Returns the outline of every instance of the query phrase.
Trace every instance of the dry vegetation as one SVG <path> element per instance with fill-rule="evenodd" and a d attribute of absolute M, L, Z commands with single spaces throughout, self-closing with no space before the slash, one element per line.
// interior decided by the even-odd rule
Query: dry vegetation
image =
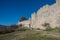
<path fill-rule="evenodd" d="M 7 26 L 1 25 L 0 28 L 0 34 L 5 33 L 7 33 L 15 31 L 18 27 L 17 25 L 13 25 Z"/>
<path fill-rule="evenodd" d="M 55 31 L 55 28 L 54 30 L 50 31 L 52 30 L 47 31 L 37 30 L 23 30 L 17 31 L 10 33 L 4 34 L 0 34 L 0 40 L 60 40 L 60 35 L 59 31 Z M 56 30 L 58 30 L 57 28 Z"/>

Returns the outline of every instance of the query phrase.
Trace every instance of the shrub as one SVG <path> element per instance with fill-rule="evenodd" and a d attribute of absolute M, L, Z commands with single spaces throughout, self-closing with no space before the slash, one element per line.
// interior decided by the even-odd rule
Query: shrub
<path fill-rule="evenodd" d="M 49 23 L 45 23 L 41 25 L 47 28 L 46 29 L 45 31 L 52 31 L 54 29 L 52 28 L 51 28 Z"/>

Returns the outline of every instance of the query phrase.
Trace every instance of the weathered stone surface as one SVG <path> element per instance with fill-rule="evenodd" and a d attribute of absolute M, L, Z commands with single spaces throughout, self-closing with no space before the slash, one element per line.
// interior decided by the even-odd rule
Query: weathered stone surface
<path fill-rule="evenodd" d="M 35 28 L 46 29 L 46 27 L 42 25 L 45 23 L 48 23 L 50 27 L 55 28 L 56 27 L 60 27 L 60 0 L 56 0 L 56 3 L 52 5 L 49 5 L 47 4 L 38 10 L 36 14 L 35 12 L 31 15 L 31 19 L 29 21 L 30 26 L 31 24 L 31 28 Z"/>

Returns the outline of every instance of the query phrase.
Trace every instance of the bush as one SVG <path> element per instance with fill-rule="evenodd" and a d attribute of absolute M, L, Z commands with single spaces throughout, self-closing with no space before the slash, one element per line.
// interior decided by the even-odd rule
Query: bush
<path fill-rule="evenodd" d="M 50 24 L 49 23 L 45 23 L 41 25 L 45 27 L 50 27 Z"/>
<path fill-rule="evenodd" d="M 52 31 L 53 29 L 54 28 L 48 27 L 47 27 L 45 31 Z"/>
<path fill-rule="evenodd" d="M 49 23 L 45 23 L 41 25 L 47 28 L 46 29 L 45 31 L 52 31 L 54 29 L 52 28 L 51 28 Z"/>

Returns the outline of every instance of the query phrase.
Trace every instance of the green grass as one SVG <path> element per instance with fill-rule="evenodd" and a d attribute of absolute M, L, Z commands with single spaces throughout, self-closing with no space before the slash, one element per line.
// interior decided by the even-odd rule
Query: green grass
<path fill-rule="evenodd" d="M 28 35 L 27 37 L 19 39 L 17 40 L 60 40 L 60 38 L 49 37 L 45 35 L 43 35 L 43 36 L 39 34 L 34 34 L 36 35 Z"/>
<path fill-rule="evenodd" d="M 60 40 L 60 38 L 53 37 L 45 35 L 42 35 L 45 33 L 40 31 L 39 32 L 35 31 L 29 31 L 28 33 L 28 30 L 24 36 L 23 34 L 23 38 L 18 38 L 15 40 Z"/>
<path fill-rule="evenodd" d="M 20 39 L 18 40 L 60 40 L 59 38 L 55 38 L 43 36 L 37 36 L 39 37 L 33 36 L 34 37 L 31 36 L 26 38 Z"/>
<path fill-rule="evenodd" d="M 46 35 L 49 34 L 49 31 L 42 31 L 30 30 L 25 30 L 27 31 L 23 30 L 25 31 L 17 31 L 10 33 L 4 34 L 0 34 L 0 40 L 13 40 L 11 39 L 16 40 L 60 40 L 60 37 L 56 37 Z M 55 30 L 59 30 L 60 32 L 60 29 L 55 29 Z M 51 34 L 51 31 L 50 32 Z M 52 32 L 53 32 L 53 31 L 52 30 Z M 56 31 L 54 31 L 54 32 L 55 32 Z"/>
<path fill-rule="evenodd" d="M 60 33 L 60 27 L 58 28 L 50 28 L 43 31 L 52 32 L 56 32 Z"/>

